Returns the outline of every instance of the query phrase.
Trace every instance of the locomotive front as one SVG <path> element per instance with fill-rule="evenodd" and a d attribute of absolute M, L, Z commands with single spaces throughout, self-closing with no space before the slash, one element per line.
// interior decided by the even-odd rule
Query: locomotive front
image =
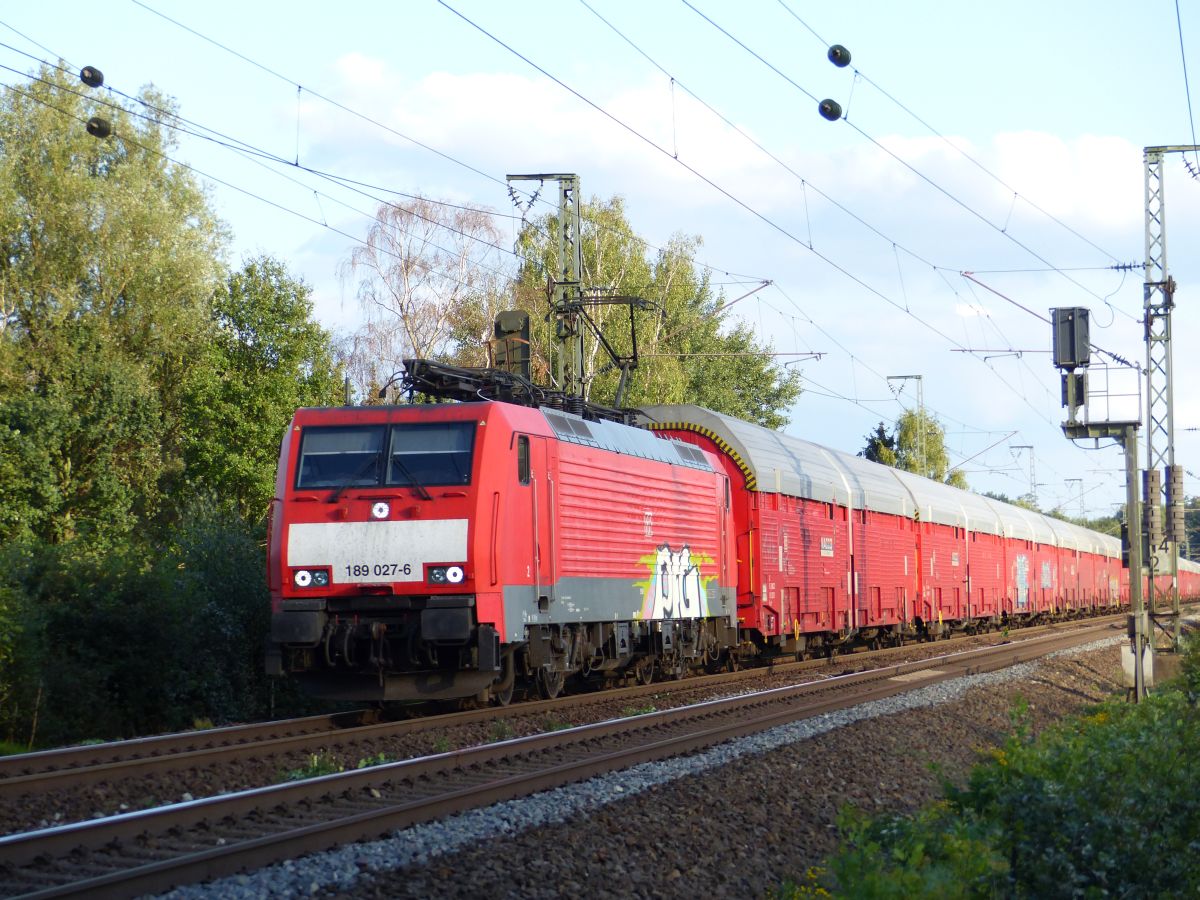
<path fill-rule="evenodd" d="M 296 676 L 312 694 L 339 699 L 391 701 L 460 697 L 482 692 L 501 676 L 500 641 L 494 625 L 479 620 L 474 591 L 471 542 L 476 512 L 478 462 L 489 403 L 299 410 L 284 437 L 269 530 L 269 585 L 273 604 L 267 672 Z"/>

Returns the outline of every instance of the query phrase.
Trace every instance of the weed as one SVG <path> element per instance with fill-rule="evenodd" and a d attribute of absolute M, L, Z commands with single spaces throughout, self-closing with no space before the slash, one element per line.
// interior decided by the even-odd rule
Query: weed
<path fill-rule="evenodd" d="M 280 780 L 287 781 L 297 781 L 342 772 L 345 768 L 334 755 L 325 750 L 309 755 L 309 760 L 306 766 L 285 772 Z"/>
<path fill-rule="evenodd" d="M 494 722 L 491 727 L 489 733 L 489 742 L 497 742 L 511 739 L 515 736 L 515 732 L 511 724 L 507 720 L 501 719 Z"/>
<path fill-rule="evenodd" d="M 386 764 L 395 760 L 382 752 L 371 756 L 360 759 L 355 766 L 356 770 Z"/>
<path fill-rule="evenodd" d="M 648 703 L 638 707 L 630 706 L 624 707 L 621 713 L 621 717 L 633 717 L 647 714 L 657 712 L 657 707 L 653 704 Z"/>

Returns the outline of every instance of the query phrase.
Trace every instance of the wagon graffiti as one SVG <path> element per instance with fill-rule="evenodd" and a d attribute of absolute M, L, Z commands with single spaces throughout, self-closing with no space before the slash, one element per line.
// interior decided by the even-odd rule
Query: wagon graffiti
<path fill-rule="evenodd" d="M 1029 590 L 1029 561 L 1027 556 L 1019 554 L 1016 558 L 1016 576 L 1017 598 L 1017 607 L 1023 609 L 1028 606 Z"/>
<path fill-rule="evenodd" d="M 636 583 L 644 591 L 640 616 L 644 619 L 705 617 L 709 614 L 706 587 L 713 577 L 701 575 L 700 566 L 714 562 L 707 554 L 695 553 L 685 544 L 677 551 L 673 551 L 667 543 L 658 547 L 655 554 L 642 557 L 640 562 L 648 568 L 650 576 L 646 581 Z"/>

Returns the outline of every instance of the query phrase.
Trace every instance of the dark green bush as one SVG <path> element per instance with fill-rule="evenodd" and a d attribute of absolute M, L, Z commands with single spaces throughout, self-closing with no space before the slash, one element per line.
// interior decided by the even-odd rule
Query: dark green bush
<path fill-rule="evenodd" d="M 270 620 L 261 530 L 210 504 L 193 503 L 166 544 L 97 550 L 85 540 L 66 545 L 30 545 L 9 548 L 0 555 L 0 735 L 17 745 L 49 746 L 89 739 L 114 739 L 189 728 L 199 719 L 219 723 L 308 711 L 312 705 L 286 688 L 280 703 L 263 671 L 263 648 Z"/>
<path fill-rule="evenodd" d="M 839 896 L 855 898 L 944 897 L 1004 897 L 1061 898 L 1119 896 L 1200 896 L 1200 866 L 1195 862 L 1200 843 L 1200 761 L 1200 715 L 1195 702 L 1200 665 L 1194 647 L 1185 655 L 1184 674 L 1177 686 L 1164 687 L 1138 705 L 1113 700 L 1032 740 L 1020 729 L 973 771 L 965 787 L 946 786 L 946 800 L 913 817 L 868 818 L 847 810 L 842 821 L 842 846 L 828 863 L 830 889 Z"/>

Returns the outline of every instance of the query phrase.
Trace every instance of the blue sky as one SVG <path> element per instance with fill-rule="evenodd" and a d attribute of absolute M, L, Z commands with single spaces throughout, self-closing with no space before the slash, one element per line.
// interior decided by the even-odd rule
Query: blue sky
<path fill-rule="evenodd" d="M 1057 376 L 1047 354 L 1048 325 L 960 273 L 1043 315 L 1052 306 L 1089 306 L 1095 342 L 1143 364 L 1142 273 L 1104 267 L 1144 261 L 1143 146 L 1193 143 L 1175 3 L 1059 2 L 806 2 L 802 0 L 515 2 L 411 0 L 388 4 L 115 2 L 20 4 L 0 13 L 0 62 L 10 85 L 36 65 L 29 55 L 102 68 L 110 87 L 131 94 L 148 82 L 177 99 L 183 117 L 289 160 L 392 189 L 514 213 L 502 183 L 506 172 L 576 171 L 587 196 L 623 195 L 633 226 L 654 245 L 678 231 L 703 237 L 699 256 L 732 299 L 763 279 L 774 283 L 736 308 L 781 353 L 822 352 L 821 360 L 800 363 L 807 390 L 791 412 L 791 432 L 847 451 L 859 450 L 868 431 L 915 402 L 915 382 L 887 382 L 887 375 L 921 374 L 925 405 L 939 416 L 973 487 L 1020 496 L 1030 488 L 1030 450 L 1040 504 L 1078 513 L 1080 485 L 1088 515 L 1107 514 L 1123 496 L 1118 452 L 1077 450 L 1061 436 Z M 376 203 L 287 167 L 263 165 L 208 143 L 184 137 L 176 155 L 210 178 L 214 203 L 235 234 L 235 255 L 270 252 L 313 286 L 318 316 L 332 330 L 350 330 L 361 316 L 352 287 L 337 276 Z M 1189 387 L 1197 381 L 1194 247 L 1200 234 L 1200 189 L 1176 155 L 1167 159 L 1168 262 L 1180 287 L 1174 329 L 1177 460 L 1187 466 L 1200 437 L 1200 406 Z M 1179 10 L 1187 62 L 1200 74 L 1200 5 L 1183 2 Z M 462 19 L 473 21 L 589 100 L 581 100 Z M 789 172 L 708 112 L 690 91 L 787 164 Z M 836 69 L 824 56 L 829 42 L 849 47 L 853 65 Z M 841 102 L 846 120 L 824 121 L 813 97 Z M 674 155 L 745 204 L 740 205 L 675 162 Z M 1129 371 L 1115 375 L 1113 393 L 1134 391 Z M 778 73 L 715 27 L 743 42 Z M 362 114 L 350 116 L 317 94 Z"/>

